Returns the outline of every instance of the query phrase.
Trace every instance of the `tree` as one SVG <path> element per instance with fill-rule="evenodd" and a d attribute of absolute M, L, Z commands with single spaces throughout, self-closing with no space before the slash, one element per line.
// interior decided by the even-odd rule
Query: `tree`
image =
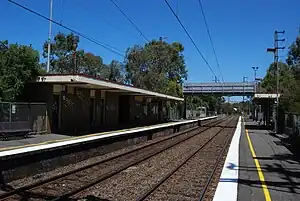
<path fill-rule="evenodd" d="M 279 84 L 280 82 L 279 88 L 279 92 L 281 93 L 286 89 L 291 89 L 295 84 L 295 82 L 293 72 L 291 68 L 286 63 L 278 62 L 279 74 Z M 276 63 L 272 63 L 269 67 L 267 71 L 267 73 L 262 82 L 261 86 L 265 92 L 270 93 L 276 93 L 276 80 L 277 67 Z"/>
<path fill-rule="evenodd" d="M 121 83 L 123 83 L 125 79 L 124 73 L 125 74 L 123 65 L 119 62 L 115 60 L 112 60 L 110 64 L 106 66 L 105 71 L 106 71 L 106 75 L 105 77 L 109 80 Z"/>
<path fill-rule="evenodd" d="M 127 50 L 125 61 L 125 66 L 127 74 L 126 76 L 126 80 L 135 86 L 163 93 L 167 93 L 171 95 L 182 96 L 182 92 L 181 87 L 183 82 L 187 77 L 187 72 L 183 54 L 184 48 L 181 44 L 176 42 L 171 44 L 169 44 L 163 41 L 158 41 L 154 40 L 142 46 L 135 46 Z"/>
<path fill-rule="evenodd" d="M 103 63 L 103 59 L 100 57 L 88 52 L 87 53 L 82 49 L 78 49 L 80 40 L 78 36 L 71 34 L 73 33 L 67 35 L 63 33 L 58 33 L 54 38 L 54 42 L 51 43 L 51 47 L 50 62 L 51 72 L 56 73 L 83 73 L 87 75 L 94 76 L 98 76 L 102 78 L 105 78 L 106 67 Z M 48 53 L 48 42 L 46 41 L 43 46 L 43 57 L 47 59 Z M 47 65 L 44 62 L 43 66 Z"/>
<path fill-rule="evenodd" d="M 186 101 L 186 108 L 189 110 L 195 110 L 199 107 L 207 107 L 208 105 L 208 104 L 204 102 L 201 98 L 202 97 L 196 96 L 187 96 L 185 97 Z"/>
<path fill-rule="evenodd" d="M 291 45 L 289 48 L 289 50 L 287 60 L 288 66 L 289 64 L 292 68 L 296 68 L 299 69 L 300 67 L 300 34 L 296 39 Z"/>
<path fill-rule="evenodd" d="M 291 104 L 291 111 L 294 112 L 300 113 L 300 32 L 298 36 L 297 36 L 295 41 L 290 45 L 287 60 L 287 62 L 293 71 L 293 75 L 295 79 L 295 86 L 292 92 L 293 96 L 293 101 Z"/>
<path fill-rule="evenodd" d="M 68 73 L 75 72 L 75 67 L 74 58 L 81 60 L 84 53 L 83 50 L 77 50 L 79 41 L 79 37 L 72 34 L 66 35 L 63 33 L 58 33 L 54 38 L 54 42 L 51 43 L 50 66 L 50 70 L 51 72 L 60 73 Z M 43 57 L 47 59 L 48 53 L 48 41 L 46 41 L 43 46 Z"/>
<path fill-rule="evenodd" d="M 8 41 L 2 41 L 0 48 L 0 95 L 1 101 L 14 101 L 16 98 L 22 91 L 26 83 L 32 80 L 35 76 L 39 74 L 40 69 L 39 58 L 39 53 L 30 46 L 21 45 L 15 44 L 8 44 Z"/>
<path fill-rule="evenodd" d="M 83 73 L 87 75 L 95 77 L 97 76 L 104 79 L 107 78 L 106 72 L 106 68 L 107 68 L 103 63 L 103 59 L 99 56 L 95 56 L 94 54 L 90 53 L 83 53 L 83 54 L 79 59 L 77 66 L 77 72 L 79 73 Z"/>
<path fill-rule="evenodd" d="M 227 102 L 228 103 L 223 103 L 221 106 L 221 108 L 223 112 L 223 113 L 228 114 L 232 114 L 234 110 L 233 109 L 233 105 L 232 104 Z"/>
<path fill-rule="evenodd" d="M 279 93 L 281 94 L 280 101 L 280 106 L 284 108 L 287 112 L 293 110 L 292 108 L 295 101 L 295 91 L 297 87 L 297 84 L 293 73 L 293 69 L 285 63 L 280 62 L 278 63 L 279 71 Z M 272 63 L 269 68 L 266 75 L 263 80 L 261 86 L 263 91 L 267 93 L 276 93 L 276 87 L 277 89 L 276 80 L 276 72 L 277 67 L 275 63 Z"/>

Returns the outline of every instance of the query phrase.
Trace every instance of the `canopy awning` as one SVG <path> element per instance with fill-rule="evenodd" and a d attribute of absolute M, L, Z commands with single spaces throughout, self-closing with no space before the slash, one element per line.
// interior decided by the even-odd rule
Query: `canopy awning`
<path fill-rule="evenodd" d="M 71 75 L 69 74 L 55 74 L 47 75 L 49 74 L 46 75 L 38 76 L 36 80 L 36 82 L 41 83 L 45 83 L 62 84 L 75 87 L 84 88 L 96 89 L 108 91 L 121 93 L 129 95 L 137 95 L 157 97 L 171 100 L 182 101 L 185 99 L 173 96 L 172 96 L 143 89 L 128 85 L 123 84 L 119 84 L 117 83 L 88 76 L 80 74 Z"/>

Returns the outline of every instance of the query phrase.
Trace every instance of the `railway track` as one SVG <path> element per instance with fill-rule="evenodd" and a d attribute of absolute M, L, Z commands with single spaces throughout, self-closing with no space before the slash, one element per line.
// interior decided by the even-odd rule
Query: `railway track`
<path fill-rule="evenodd" d="M 145 200 L 212 200 L 214 192 L 211 187 L 213 179 L 217 180 L 214 186 L 215 189 L 219 176 L 215 174 L 218 168 L 222 169 L 222 163 L 221 163 L 232 137 L 232 133 L 236 129 L 232 128 L 225 128 L 233 122 L 230 122 L 220 130 L 204 144 L 190 154 L 185 160 L 180 163 L 155 184 L 148 189 L 141 195 L 136 200 L 140 201 Z M 224 133 L 224 136 L 220 135 Z"/>
<path fill-rule="evenodd" d="M 208 130 L 220 123 L 221 119 L 219 121 L 211 123 L 204 127 L 189 129 L 180 133 L 159 139 L 133 149 L 114 156 L 110 157 L 89 165 L 43 180 L 24 186 L 15 189 L 10 186 L 4 186 L 7 192 L 0 194 L 0 200 L 18 200 L 23 199 L 46 200 L 60 200 L 65 199 L 96 184 L 109 178 L 130 167 L 156 155 L 164 151 L 195 137 L 195 136 Z M 97 177 L 92 180 L 90 175 L 97 175 Z M 113 167 L 113 169 L 107 168 L 109 167 Z M 61 195 L 63 192 L 68 192 Z"/>
<path fill-rule="evenodd" d="M 156 185 L 158 181 L 163 180 L 162 177 L 166 175 L 181 163 L 200 146 L 205 147 L 218 136 L 225 127 L 229 125 L 226 123 L 222 126 L 218 126 L 208 130 L 206 133 L 202 133 L 202 135 L 198 135 L 190 141 L 184 143 L 182 147 L 176 146 L 172 151 L 178 150 L 179 156 L 173 153 L 169 149 L 169 153 L 165 151 L 156 156 L 144 161 L 137 165 L 131 167 L 132 169 L 123 172 L 110 178 L 105 182 L 99 183 L 85 190 L 85 192 L 81 192 L 77 194 L 70 195 L 74 200 L 89 197 L 91 194 L 95 197 L 106 200 L 131 200 L 144 199 L 148 200 L 148 196 L 142 198 L 140 197 L 144 192 L 149 191 L 149 187 Z M 150 200 L 192 200 L 190 199 L 180 199 L 179 194 L 175 192 L 176 196 L 172 198 L 164 197 L 156 197 Z M 164 163 L 160 164 L 160 161 L 164 160 L 169 154 L 169 159 Z M 198 193 L 195 195 L 194 200 L 198 199 L 200 192 L 198 187 Z M 182 183 L 185 179 L 175 179 L 176 182 Z M 169 188 L 177 190 L 173 185 L 169 185 Z M 233 121 L 234 127 L 229 129 L 234 130 L 236 121 Z M 189 170 L 195 174 L 191 175 L 200 175 L 196 172 Z M 168 195 L 168 192 L 164 192 L 163 195 Z M 213 145 L 211 145 L 212 152 L 214 149 Z M 197 193 L 197 189 L 192 189 L 196 191 Z M 181 174 L 184 176 L 187 174 Z M 189 189 L 191 187 L 187 185 Z"/>

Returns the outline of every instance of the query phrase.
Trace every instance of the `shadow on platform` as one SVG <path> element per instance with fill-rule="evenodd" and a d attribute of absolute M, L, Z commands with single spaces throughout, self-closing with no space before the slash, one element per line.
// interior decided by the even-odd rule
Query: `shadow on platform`
<path fill-rule="evenodd" d="M 271 173 L 276 173 L 279 175 L 278 178 L 274 178 L 274 182 L 267 179 L 266 180 L 265 182 L 269 189 L 272 190 L 285 192 L 289 192 L 295 194 L 300 194 L 300 165 L 298 170 L 298 168 L 293 168 L 283 167 L 283 166 L 280 161 L 284 161 L 289 163 L 292 164 L 297 164 L 300 162 L 291 154 L 284 154 L 282 155 L 276 155 L 269 157 L 255 157 L 256 159 L 263 160 L 277 160 L 278 162 L 261 166 L 261 170 L 266 174 Z M 261 188 L 261 181 L 259 180 L 254 180 L 240 179 L 237 181 L 241 184 L 243 184 L 248 185 L 252 187 L 256 187 Z M 244 166 L 239 166 L 240 175 L 244 173 L 242 172 L 248 172 L 250 171 L 257 172 L 257 168 L 254 166 L 250 167 Z"/>
<path fill-rule="evenodd" d="M 286 192 L 289 193 L 296 194 L 300 195 L 300 186 L 299 188 L 300 182 L 281 181 L 271 181 L 265 180 L 265 183 L 270 191 L 271 190 L 282 192 Z M 241 184 L 247 185 L 252 187 L 261 188 L 261 181 L 259 180 L 254 180 L 240 179 L 239 178 L 238 183 Z"/>
<path fill-rule="evenodd" d="M 274 154 L 276 155 L 268 156 L 269 157 L 260 156 L 254 157 L 254 159 L 263 160 L 274 160 L 285 161 L 291 163 L 299 163 L 300 165 L 300 159 L 296 156 L 292 154 Z"/>
<path fill-rule="evenodd" d="M 35 138 L 36 135 L 19 135 L 13 136 L 15 135 L 8 135 L 10 136 L 2 137 L 1 136 L 0 141 L 6 141 L 19 140 L 26 139 Z"/>
<path fill-rule="evenodd" d="M 261 125 L 247 125 L 246 123 L 245 128 L 245 129 L 252 130 L 268 130 L 271 128 L 269 126 Z"/>

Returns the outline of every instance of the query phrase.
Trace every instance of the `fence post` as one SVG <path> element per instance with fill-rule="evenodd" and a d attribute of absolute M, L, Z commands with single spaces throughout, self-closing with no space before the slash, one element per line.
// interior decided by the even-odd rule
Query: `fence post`
<path fill-rule="evenodd" d="M 12 118 L 11 113 L 12 115 L 12 106 L 10 102 L 9 104 L 9 122 L 11 123 Z"/>
<path fill-rule="evenodd" d="M 12 118 L 11 114 L 12 116 L 12 107 L 11 103 L 7 103 L 9 104 L 9 129 L 11 129 L 11 124 Z"/>
<path fill-rule="evenodd" d="M 45 124 L 46 134 L 48 134 L 48 119 L 47 106 L 46 107 L 45 116 L 45 120 L 46 126 Z"/>

